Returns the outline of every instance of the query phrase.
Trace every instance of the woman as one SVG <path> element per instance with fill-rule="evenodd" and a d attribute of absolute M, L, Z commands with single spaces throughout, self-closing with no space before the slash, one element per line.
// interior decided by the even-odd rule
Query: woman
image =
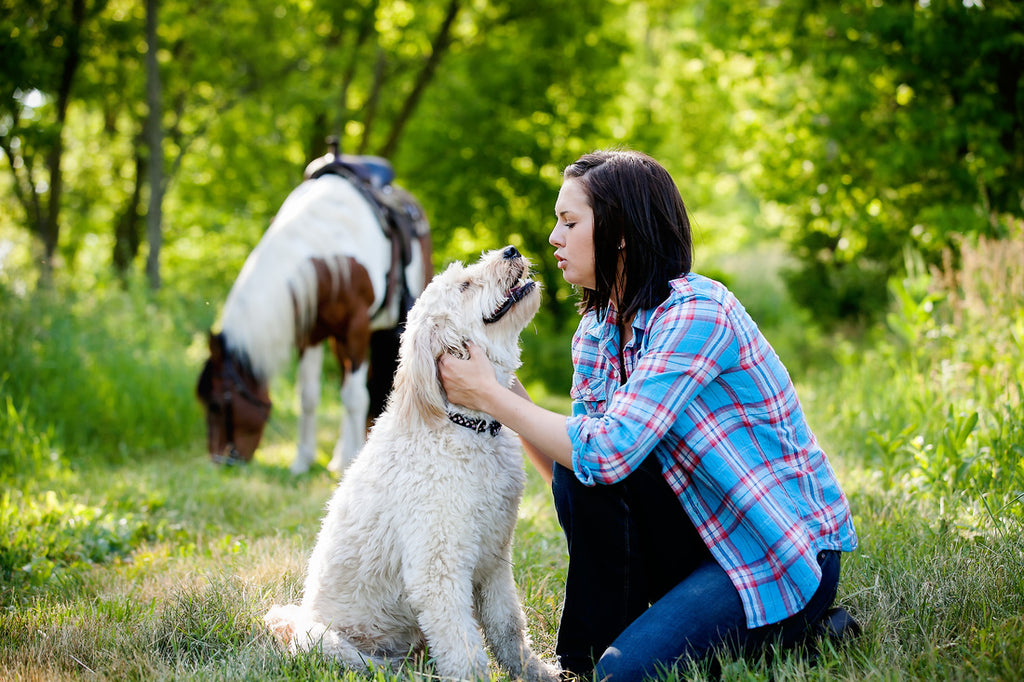
<path fill-rule="evenodd" d="M 789 647 L 829 628 L 839 636 L 857 628 L 844 610 L 830 610 L 838 585 L 840 552 L 855 549 L 857 541 L 848 503 L 825 456 L 808 427 L 787 371 L 742 306 L 722 284 L 691 272 L 692 242 L 686 210 L 670 174 L 651 157 L 630 150 L 589 153 L 566 168 L 555 208 L 557 220 L 549 238 L 564 279 L 582 290 L 582 319 L 573 339 L 572 415 L 568 418 L 534 405 L 518 383 L 510 390 L 498 384 L 486 357 L 471 347 L 468 361 L 446 355 L 438 364 L 449 401 L 488 413 L 519 434 L 532 460 L 553 462 L 553 496 L 568 543 L 569 560 L 564 607 L 555 649 L 564 670 L 588 677 L 596 668 L 598 679 L 635 680 L 686 659 L 700 661 L 724 646 L 743 653 L 774 642 Z"/>

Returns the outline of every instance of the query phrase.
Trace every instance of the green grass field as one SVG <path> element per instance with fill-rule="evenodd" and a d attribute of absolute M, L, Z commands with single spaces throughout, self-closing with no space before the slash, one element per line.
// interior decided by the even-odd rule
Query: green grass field
<path fill-rule="evenodd" d="M 141 460 L 87 466 L 65 477 L 52 498 L 44 493 L 36 503 L 63 517 L 52 521 L 42 512 L 34 525 L 22 509 L 21 521 L 29 532 L 76 517 L 61 507 L 73 500 L 80 510 L 95 509 L 99 517 L 83 521 L 80 538 L 96 545 L 123 529 L 128 539 L 107 542 L 107 553 L 59 567 L 37 585 L 5 586 L 0 621 L 0 672 L 13 679 L 359 679 L 312 655 L 293 659 L 281 655 L 261 626 L 260 617 L 273 602 L 299 599 L 304 565 L 334 480 L 323 468 L 296 480 L 287 473 L 292 444 L 274 437 L 252 467 L 224 469 L 208 464 L 199 448 L 173 451 Z M 931 502 L 899 490 L 882 491 L 873 472 L 838 461 L 837 468 L 851 498 L 861 539 L 860 549 L 846 557 L 840 599 L 865 626 L 865 636 L 841 651 L 827 650 L 813 668 L 794 656 L 763 662 L 728 661 L 722 679 L 1019 679 L 1024 661 L 1024 543 L 1018 522 L 1000 521 L 962 499 Z M 517 530 L 515 571 L 535 645 L 551 658 L 565 566 L 564 546 L 545 485 L 532 471 Z M 429 677 L 429 665 L 405 670 L 396 677 Z"/>

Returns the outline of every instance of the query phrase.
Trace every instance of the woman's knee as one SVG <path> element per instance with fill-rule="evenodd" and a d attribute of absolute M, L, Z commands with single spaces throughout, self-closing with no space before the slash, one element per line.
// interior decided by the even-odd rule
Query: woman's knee
<path fill-rule="evenodd" d="M 638 676 L 635 664 L 637 662 L 632 660 L 619 649 L 613 646 L 607 649 L 596 664 L 594 680 L 611 682 L 611 680 L 622 681 L 637 679 L 642 679 L 642 674 Z"/>

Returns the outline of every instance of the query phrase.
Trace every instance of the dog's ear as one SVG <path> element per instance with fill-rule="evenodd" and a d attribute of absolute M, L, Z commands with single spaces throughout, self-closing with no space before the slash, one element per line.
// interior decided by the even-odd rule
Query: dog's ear
<path fill-rule="evenodd" d="M 431 418 L 444 418 L 447 413 L 447 404 L 441 384 L 436 363 L 445 346 L 443 321 L 425 316 L 415 321 L 411 319 L 403 335 L 399 366 L 395 374 L 394 389 L 396 396 L 399 395 L 426 419 Z"/>

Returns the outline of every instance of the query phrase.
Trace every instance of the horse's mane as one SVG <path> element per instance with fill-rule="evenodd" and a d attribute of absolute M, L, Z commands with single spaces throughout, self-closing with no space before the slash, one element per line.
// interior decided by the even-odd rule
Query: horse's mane
<path fill-rule="evenodd" d="M 315 320 L 317 305 L 317 275 L 311 258 L 319 258 L 328 266 L 335 281 L 342 282 L 348 274 L 337 269 L 347 264 L 347 259 L 336 256 L 353 256 L 365 264 L 367 254 L 384 238 L 372 209 L 356 188 L 340 177 L 328 175 L 305 182 L 289 195 L 265 234 L 247 259 L 227 298 L 221 316 L 220 325 L 229 351 L 247 357 L 257 378 L 267 380 L 278 373 L 290 359 L 293 350 L 306 336 Z M 374 280 L 378 306 L 384 283 Z M 375 269 L 368 267 L 372 277 Z"/>

